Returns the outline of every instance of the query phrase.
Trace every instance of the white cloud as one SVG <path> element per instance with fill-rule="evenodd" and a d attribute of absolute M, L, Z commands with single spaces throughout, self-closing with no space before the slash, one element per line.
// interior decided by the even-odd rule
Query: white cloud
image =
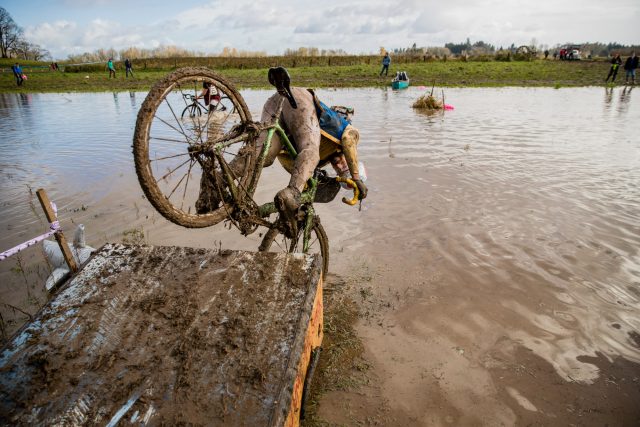
<path fill-rule="evenodd" d="M 58 21 L 51 23 L 45 23 L 24 29 L 27 39 L 50 50 L 53 56 L 57 58 L 63 58 L 70 54 L 76 54 L 95 50 L 99 48 L 111 48 L 120 49 L 133 46 L 149 48 L 164 44 L 171 44 L 170 32 L 163 31 L 160 26 L 148 27 L 128 28 L 116 22 L 96 19 L 83 26 L 79 26 L 76 22 Z"/>

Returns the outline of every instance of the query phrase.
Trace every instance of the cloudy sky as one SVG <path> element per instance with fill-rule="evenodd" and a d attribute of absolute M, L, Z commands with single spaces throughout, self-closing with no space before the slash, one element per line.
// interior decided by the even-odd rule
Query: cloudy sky
<path fill-rule="evenodd" d="M 342 1 L 328 0 L 199 0 L 0 0 L 1 4 L 24 29 L 28 40 L 49 49 L 55 59 L 64 59 L 67 55 L 111 47 L 120 49 L 132 46 L 147 48 L 172 44 L 192 50 L 215 53 L 227 46 L 239 49 L 279 54 L 287 48 L 313 46 L 323 49 L 343 49 L 350 53 L 377 53 L 381 46 L 390 49 L 409 46 L 414 43 L 420 46 L 441 46 L 447 42 L 462 42 L 468 37 L 473 41 L 482 40 L 500 46 L 528 44 L 535 38 L 537 44 L 553 45 L 557 43 L 598 41 L 640 44 L 640 0 L 484 0 L 480 2 L 453 0 L 405 0 L 401 1 L 357 0 Z"/>

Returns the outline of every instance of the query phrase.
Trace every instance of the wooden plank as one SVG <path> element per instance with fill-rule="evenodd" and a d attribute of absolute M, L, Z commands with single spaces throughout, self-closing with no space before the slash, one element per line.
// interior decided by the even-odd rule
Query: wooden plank
<path fill-rule="evenodd" d="M 66 262 L 72 272 L 77 272 L 78 268 L 62 230 L 58 230 L 54 235 Z M 52 223 L 58 219 L 52 207 L 49 199 L 44 189 L 38 189 L 36 192 L 37 196 L 44 211 L 48 222 Z"/>
<path fill-rule="evenodd" d="M 0 353 L 0 424 L 18 425 L 127 425 L 131 424 L 256 425 L 296 425 L 300 407 L 300 381 L 304 382 L 310 349 L 320 344 L 322 337 L 322 306 L 321 263 L 319 257 L 308 255 L 222 251 L 174 247 L 109 245 L 104 246 L 72 280 L 64 286 L 27 326 L 20 331 Z"/>
<path fill-rule="evenodd" d="M 302 406 L 302 400 L 303 390 L 311 358 L 312 352 L 321 345 L 323 337 L 323 313 L 322 290 L 322 281 L 319 286 L 316 294 L 311 317 L 308 321 L 307 333 L 306 333 L 302 352 L 297 364 L 296 374 L 292 388 L 293 390 L 290 404 L 284 425 L 288 427 L 297 427 L 299 423 Z M 303 322 L 307 321 L 305 317 Z"/>

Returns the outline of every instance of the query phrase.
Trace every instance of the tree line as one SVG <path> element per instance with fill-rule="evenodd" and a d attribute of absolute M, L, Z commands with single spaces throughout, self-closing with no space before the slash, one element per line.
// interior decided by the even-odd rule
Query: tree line
<path fill-rule="evenodd" d="M 0 54 L 2 58 L 10 58 L 14 57 L 26 60 L 43 60 L 51 58 L 49 51 L 36 44 L 31 43 L 24 38 L 23 29 L 17 25 L 9 13 L 2 7 L 0 7 Z"/>
<path fill-rule="evenodd" d="M 510 46 L 504 47 L 503 46 L 497 47 L 481 40 L 472 43 L 468 37 L 464 42 L 456 43 L 450 42 L 445 44 L 444 47 L 418 47 L 416 43 L 409 47 L 392 49 L 391 52 L 397 55 L 429 55 L 438 57 L 449 56 L 471 56 L 494 55 L 500 56 L 509 54 L 516 54 L 524 50 L 534 55 L 545 52 L 553 55 L 554 52 L 559 52 L 563 47 L 572 46 L 579 46 L 585 57 L 590 55 L 594 57 L 609 57 L 615 54 L 628 55 L 633 51 L 640 52 L 640 45 L 626 45 L 615 42 L 606 44 L 599 42 L 575 43 L 573 42 L 561 43 L 551 46 L 544 44 L 538 44 L 536 39 L 532 39 L 530 43 L 518 46 L 512 43 Z M 383 54 L 386 50 L 382 47 L 380 51 Z"/>

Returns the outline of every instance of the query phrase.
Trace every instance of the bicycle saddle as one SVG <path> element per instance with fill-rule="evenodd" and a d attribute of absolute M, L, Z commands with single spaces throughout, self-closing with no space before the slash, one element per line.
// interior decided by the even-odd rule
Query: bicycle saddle
<path fill-rule="evenodd" d="M 276 87 L 278 93 L 286 98 L 289 102 L 292 108 L 295 109 L 297 108 L 297 104 L 295 98 L 294 98 L 290 88 L 290 78 L 289 74 L 285 68 L 281 67 L 271 67 L 268 72 L 268 79 L 271 84 Z"/>

